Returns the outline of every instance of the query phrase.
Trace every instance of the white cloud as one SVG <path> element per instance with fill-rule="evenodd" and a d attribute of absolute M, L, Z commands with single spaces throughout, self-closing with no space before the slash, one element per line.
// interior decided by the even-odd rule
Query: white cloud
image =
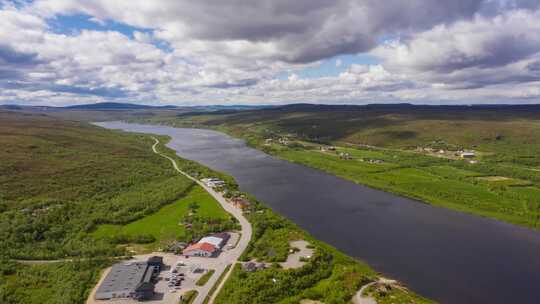
<path fill-rule="evenodd" d="M 216 5 L 214 1 L 111 1 L 39 0 L 19 8 L 5 4 L 0 13 L 0 102 L 52 103 L 57 104 L 102 101 L 111 99 L 134 102 L 140 101 L 162 103 L 212 103 L 359 102 L 363 103 L 400 101 L 425 102 L 497 101 L 502 100 L 528 101 L 540 98 L 537 85 L 540 80 L 540 12 L 535 1 L 463 0 L 449 1 L 419 0 L 360 1 L 354 0 L 263 0 L 253 1 L 231 0 Z M 78 13 L 88 14 L 91 21 L 106 27 L 110 20 L 138 27 L 131 37 L 115 31 L 76 30 L 60 35 L 46 22 L 55 16 Z M 383 60 L 379 65 L 351 64 L 340 75 L 315 78 L 302 78 L 300 71 L 305 68 L 320 68 L 323 61 L 342 54 L 354 54 L 362 52 L 371 52 Z M 339 58 L 334 61 L 336 67 L 343 67 L 343 61 Z M 398 37 L 380 46 L 379 40 Z"/>

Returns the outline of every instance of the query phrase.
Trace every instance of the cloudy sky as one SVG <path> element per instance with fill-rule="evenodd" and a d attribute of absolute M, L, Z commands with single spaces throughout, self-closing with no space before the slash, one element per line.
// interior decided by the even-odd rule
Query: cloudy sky
<path fill-rule="evenodd" d="M 436 104 L 507 103 L 540 103 L 540 0 L 196 0 L 127 0 L 123 1 L 87 0 L 0 1 L 0 104 L 61 105 L 91 103 L 103 101 L 185 105 L 204 104 L 277 104 L 303 102 L 337 104 L 354 103 L 358 104 L 400 102 Z"/>

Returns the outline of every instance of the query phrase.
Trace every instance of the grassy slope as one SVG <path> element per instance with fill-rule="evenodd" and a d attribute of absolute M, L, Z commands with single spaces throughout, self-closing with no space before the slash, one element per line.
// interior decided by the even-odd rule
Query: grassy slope
<path fill-rule="evenodd" d="M 149 246 L 149 249 L 156 249 L 156 246 L 162 243 L 173 240 L 183 238 L 186 232 L 184 226 L 180 224 L 181 220 L 191 211 L 188 207 L 190 203 L 196 202 L 199 206 L 197 210 L 198 215 L 205 218 L 226 220 L 230 217 L 221 206 L 205 191 L 200 186 L 196 186 L 186 194 L 186 196 L 173 203 L 162 208 L 155 213 L 138 220 L 125 225 L 112 225 L 108 224 L 100 225 L 96 231 L 94 231 L 92 235 L 98 238 L 109 237 L 120 234 L 131 236 L 146 234 L 152 235 L 157 241 Z"/>
<path fill-rule="evenodd" d="M 94 240 L 88 235 L 97 225 L 105 223 L 126 223 L 139 219 L 184 196 L 193 183 L 174 172 L 168 161 L 150 151 L 152 140 L 146 136 L 124 134 L 88 125 L 33 115 L 0 114 L 0 159 L 0 195 L 1 199 L 0 228 L 0 248 L 3 256 L 20 258 L 54 258 L 66 256 L 99 255 L 114 255 L 116 248 L 107 243 Z"/>
<path fill-rule="evenodd" d="M 89 290 L 96 283 L 100 270 L 110 263 L 105 257 L 123 253 L 116 245 L 92 236 L 93 230 L 99 226 L 108 226 L 112 223 L 127 225 L 127 231 L 135 235 L 148 232 L 141 228 L 145 224 L 152 224 L 158 240 L 172 231 L 173 217 L 183 215 L 188 202 L 198 201 L 200 215 L 219 218 L 229 218 L 214 200 L 190 181 L 173 170 L 169 161 L 151 152 L 152 141 L 149 137 L 106 130 L 86 124 L 35 115 L 0 112 L 0 159 L 0 283 L 0 303 L 84 303 Z M 97 260 L 36 265 L 24 265 L 5 260 L 5 258 L 58 258 L 66 256 L 103 256 L 104 260 Z M 166 231 L 157 231 L 157 216 L 167 214 Z M 183 168 L 193 166 L 192 162 L 178 160 Z"/>
<path fill-rule="evenodd" d="M 515 110 L 449 109 L 410 109 L 353 108 L 324 110 L 302 109 L 251 111 L 224 115 L 203 115 L 172 117 L 154 117 L 147 122 L 166 122 L 172 125 L 214 128 L 245 139 L 252 145 L 272 154 L 291 161 L 311 166 L 366 185 L 418 199 L 433 204 L 502 220 L 529 227 L 538 227 L 540 215 L 540 113 Z M 436 158 L 412 152 L 417 146 L 448 150 L 473 149 L 481 152 L 480 164 L 470 165 L 464 162 Z M 334 153 L 321 153 L 312 142 L 323 142 L 342 146 L 341 151 L 350 153 L 354 160 L 342 160 Z M 298 143 L 295 148 L 275 144 L 264 146 L 264 138 L 275 138 L 287 136 Z M 362 159 L 383 159 L 385 164 L 373 164 L 358 161 Z M 480 178 L 501 175 L 505 180 Z M 383 149 L 370 149 L 361 145 L 372 145 Z"/>

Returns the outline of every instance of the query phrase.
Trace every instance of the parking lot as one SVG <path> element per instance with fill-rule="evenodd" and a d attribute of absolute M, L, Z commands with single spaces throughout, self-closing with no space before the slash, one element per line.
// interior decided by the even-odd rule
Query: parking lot
<path fill-rule="evenodd" d="M 163 257 L 163 268 L 158 277 L 155 286 L 155 294 L 153 298 L 144 303 L 152 303 L 178 304 L 181 295 L 190 290 L 197 290 L 199 294 L 195 302 L 201 302 L 217 279 L 217 278 L 225 269 L 227 265 L 236 261 L 237 255 L 234 249 L 240 235 L 237 233 L 231 233 L 231 237 L 218 257 L 187 257 L 170 253 L 163 253 L 159 252 L 143 255 L 134 256 L 134 259 L 144 261 L 153 256 L 159 256 Z M 94 295 L 96 288 L 92 292 L 86 304 L 103 304 L 107 303 L 122 304 L 128 304 L 141 303 L 133 299 L 94 300 Z M 215 272 L 207 283 L 203 286 L 197 286 L 196 283 L 202 275 L 213 268 Z M 102 276 L 103 277 L 107 274 L 108 268 Z"/>

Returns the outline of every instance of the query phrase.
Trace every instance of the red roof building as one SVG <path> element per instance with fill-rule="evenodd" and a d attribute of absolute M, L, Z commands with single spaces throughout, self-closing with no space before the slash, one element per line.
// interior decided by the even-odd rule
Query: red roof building
<path fill-rule="evenodd" d="M 218 248 L 211 244 L 204 242 L 202 243 L 196 243 L 189 246 L 185 249 L 183 251 L 183 255 L 188 256 L 192 256 L 209 257 L 214 256 L 219 250 Z"/>

